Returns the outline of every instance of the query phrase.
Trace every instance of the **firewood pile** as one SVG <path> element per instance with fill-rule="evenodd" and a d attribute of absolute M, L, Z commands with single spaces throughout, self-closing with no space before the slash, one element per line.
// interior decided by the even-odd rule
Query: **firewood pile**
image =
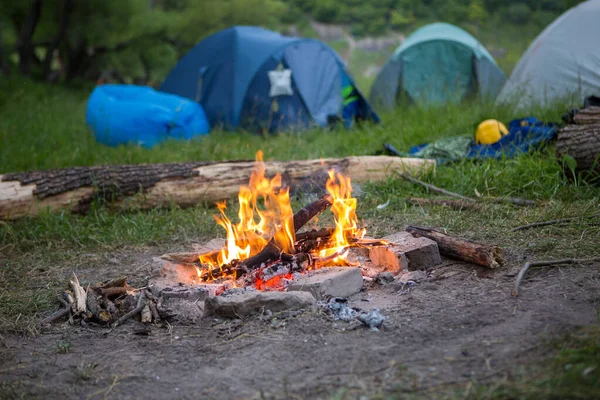
<path fill-rule="evenodd" d="M 43 324 L 51 323 L 66 317 L 71 324 L 79 323 L 82 325 L 95 324 L 95 325 L 116 327 L 133 318 L 137 318 L 143 323 L 159 323 L 164 320 L 168 320 L 174 316 L 172 312 L 162 307 L 162 296 L 155 296 L 148 287 L 136 289 L 128 284 L 126 276 L 117 278 L 93 285 L 89 285 L 84 289 L 75 273 L 69 283 L 69 288 L 61 293 L 58 298 L 62 308 L 43 320 Z"/>
<path fill-rule="evenodd" d="M 567 156 L 576 161 L 575 172 L 581 173 L 585 176 L 593 176 L 597 177 L 600 172 L 600 106 L 588 106 L 581 109 L 572 111 L 567 121 L 567 125 L 562 128 L 558 133 L 556 150 L 557 156 L 562 157 Z M 565 167 L 570 168 L 574 167 L 567 162 Z"/>

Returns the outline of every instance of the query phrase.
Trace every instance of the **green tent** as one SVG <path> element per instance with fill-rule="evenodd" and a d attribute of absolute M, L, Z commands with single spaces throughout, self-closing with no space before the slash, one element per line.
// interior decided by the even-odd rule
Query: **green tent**
<path fill-rule="evenodd" d="M 461 100 L 470 94 L 477 94 L 494 99 L 507 78 L 491 55 L 472 35 L 453 25 L 445 23 L 433 23 L 416 30 L 398 47 L 379 73 L 372 87 L 370 101 L 377 105 L 387 108 L 393 107 L 399 97 L 403 94 L 414 103 L 425 104 L 437 104 Z"/>

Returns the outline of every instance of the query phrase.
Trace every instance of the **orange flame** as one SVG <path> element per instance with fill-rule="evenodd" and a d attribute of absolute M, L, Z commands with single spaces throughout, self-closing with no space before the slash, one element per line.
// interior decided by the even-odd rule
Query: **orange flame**
<path fill-rule="evenodd" d="M 238 196 L 239 208 L 238 217 L 240 222 L 233 224 L 225 214 L 226 202 L 216 203 L 221 215 L 215 217 L 216 222 L 225 229 L 227 244 L 215 257 L 208 254 L 199 256 L 201 264 L 206 265 L 210 273 L 216 269 L 235 260 L 245 260 L 261 251 L 273 236 L 276 245 L 284 252 L 292 253 L 294 248 L 295 234 L 293 223 L 293 212 L 290 204 L 289 189 L 280 187 L 282 183 L 281 174 L 277 174 L 271 179 L 265 178 L 265 166 L 263 160 L 263 153 L 259 150 L 256 154 L 256 162 L 251 174 L 248 186 L 242 186 Z"/>
<path fill-rule="evenodd" d="M 349 239 L 354 238 L 362 238 L 365 234 L 365 229 L 358 229 L 358 223 L 356 213 L 357 199 L 352 197 L 352 190 L 351 179 L 341 174 L 332 169 L 328 171 L 329 178 L 326 184 L 327 192 L 332 196 L 333 200 L 331 209 L 334 216 L 335 228 L 329 243 L 329 247 L 321 250 L 318 257 L 331 257 L 338 253 L 328 264 L 339 265 L 348 265 L 343 253 L 351 244 Z"/>

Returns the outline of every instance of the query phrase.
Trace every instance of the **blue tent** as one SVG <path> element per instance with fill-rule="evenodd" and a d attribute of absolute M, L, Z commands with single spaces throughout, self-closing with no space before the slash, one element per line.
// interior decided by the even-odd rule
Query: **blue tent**
<path fill-rule="evenodd" d="M 269 132 L 313 126 L 325 126 L 336 120 L 344 119 L 348 126 L 352 120 L 373 120 L 378 122 L 379 118 L 356 87 L 338 54 L 327 45 L 317 40 L 289 37 L 258 27 L 236 26 L 216 33 L 203 40 L 185 55 L 171 71 L 159 90 L 192 99 L 200 103 L 205 111 L 212 127 L 222 126 L 226 129 L 240 128 L 255 131 Z M 274 88 L 273 78 L 277 73 L 280 78 L 287 73 L 288 86 Z"/>

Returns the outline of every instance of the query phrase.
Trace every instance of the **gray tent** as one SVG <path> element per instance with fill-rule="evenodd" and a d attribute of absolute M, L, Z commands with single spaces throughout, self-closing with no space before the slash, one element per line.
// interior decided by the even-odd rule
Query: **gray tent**
<path fill-rule="evenodd" d="M 579 103 L 588 95 L 600 95 L 600 14 L 600 0 L 588 0 L 567 11 L 546 28 L 532 43 L 524 54 L 497 98 L 497 103 L 515 102 L 519 108 L 524 106 L 539 105 L 543 106 L 556 101 L 571 99 Z"/>

